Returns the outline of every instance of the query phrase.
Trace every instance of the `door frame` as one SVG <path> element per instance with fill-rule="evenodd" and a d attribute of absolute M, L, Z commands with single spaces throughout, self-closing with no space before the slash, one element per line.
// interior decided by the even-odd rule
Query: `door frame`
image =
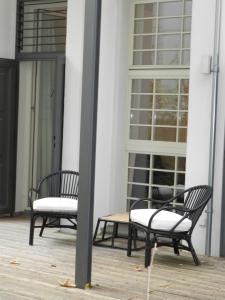
<path fill-rule="evenodd" d="M 7 190 L 8 188 L 8 197 L 9 205 L 8 209 L 1 209 L 0 214 L 10 214 L 11 217 L 15 210 L 16 183 L 16 176 L 17 154 L 17 136 L 18 114 L 18 70 L 19 72 L 18 64 L 15 59 L 8 59 L 0 58 L 1 67 L 5 68 L 9 67 L 16 68 L 10 71 L 16 73 L 12 77 L 12 86 L 14 87 L 10 92 L 14 94 L 10 95 L 16 100 L 11 104 L 10 111 L 10 120 L 14 120 L 14 124 L 10 129 L 9 145 L 8 145 L 10 161 L 8 162 L 9 166 L 8 183 Z"/>
<path fill-rule="evenodd" d="M 54 116 L 53 133 L 53 140 L 54 148 L 53 146 L 52 167 L 52 171 L 57 171 L 61 169 L 62 160 L 62 156 L 63 126 L 64 102 L 64 96 L 65 74 L 65 54 L 63 53 L 22 53 L 17 57 L 18 67 L 18 73 L 19 71 L 19 63 L 27 61 L 33 62 L 38 61 L 55 61 L 56 65 L 55 74 L 55 82 L 56 86 L 55 95 L 55 101 L 57 104 L 55 108 Z M 18 96 L 19 94 L 19 81 L 20 79 L 18 75 L 17 83 L 18 85 Z M 24 207 L 26 210 L 26 206 L 24 202 Z M 18 120 L 17 123 L 18 125 Z"/>

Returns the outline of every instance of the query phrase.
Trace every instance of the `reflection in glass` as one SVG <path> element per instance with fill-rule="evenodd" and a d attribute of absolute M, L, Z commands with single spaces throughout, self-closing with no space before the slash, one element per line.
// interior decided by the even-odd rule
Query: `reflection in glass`
<path fill-rule="evenodd" d="M 183 34 L 183 48 L 190 48 L 190 34 Z"/>
<path fill-rule="evenodd" d="M 186 143 L 187 141 L 187 129 L 185 128 L 179 128 L 179 133 L 178 142 Z"/>
<path fill-rule="evenodd" d="M 133 54 L 133 64 L 136 65 L 154 65 L 155 63 L 155 51 L 143 51 L 145 52 L 139 51 L 134 51 Z"/>
<path fill-rule="evenodd" d="M 182 53 L 182 64 L 186 65 L 190 65 L 190 50 L 183 50 Z"/>
<path fill-rule="evenodd" d="M 152 109 L 153 101 L 153 96 L 151 95 L 132 95 L 131 98 L 131 108 L 137 108 L 148 109 Z"/>
<path fill-rule="evenodd" d="M 149 171 L 145 170 L 135 169 L 129 169 L 128 172 L 128 181 L 130 182 L 145 183 L 149 183 Z"/>
<path fill-rule="evenodd" d="M 184 22 L 183 26 L 184 28 L 183 29 L 184 33 L 186 31 L 191 31 L 191 17 L 184 17 L 184 19 L 183 24 Z"/>
<path fill-rule="evenodd" d="M 129 153 L 129 164 L 128 162 L 129 167 L 137 167 L 146 168 L 150 168 L 150 155 L 146 154 L 133 153 Z"/>
<path fill-rule="evenodd" d="M 154 155 L 153 158 L 153 168 L 158 169 L 174 170 L 175 168 L 175 157 L 173 156 L 168 156 Z"/>
<path fill-rule="evenodd" d="M 188 120 L 188 113 L 186 112 L 183 112 L 179 113 L 179 125 L 182 126 L 187 126 Z"/>
<path fill-rule="evenodd" d="M 172 172 L 166 172 L 154 171 L 153 174 L 153 184 L 166 185 L 170 185 L 168 186 L 174 185 L 174 173 Z"/>
<path fill-rule="evenodd" d="M 144 20 L 135 20 L 134 29 L 134 33 L 136 34 L 140 34 L 145 33 L 143 34 L 150 33 L 155 33 L 156 31 L 156 20 L 154 19 L 146 19 Z"/>
<path fill-rule="evenodd" d="M 141 140 L 151 140 L 151 127 L 143 126 L 130 126 L 130 139 Z"/>
<path fill-rule="evenodd" d="M 181 93 L 183 93 L 188 94 L 189 92 L 189 79 L 182 79 L 181 82 Z"/>
<path fill-rule="evenodd" d="M 182 174 L 178 173 L 177 176 L 177 185 L 185 185 L 185 174 Z"/>
<path fill-rule="evenodd" d="M 148 201 L 143 201 L 139 203 L 135 206 L 137 207 L 135 208 L 140 209 L 148 208 Z M 131 200 L 129 201 L 129 205 L 128 209 L 130 209 L 130 208 L 133 204 L 133 203 L 137 201 L 135 200 Z"/>
<path fill-rule="evenodd" d="M 163 141 L 172 142 L 176 142 L 176 128 L 165 128 L 155 127 L 154 130 L 154 140 L 157 141 Z"/>
<path fill-rule="evenodd" d="M 133 79 L 132 82 L 132 92 L 135 93 L 153 93 L 153 80 L 151 79 Z"/>
<path fill-rule="evenodd" d="M 187 15 L 191 15 L 192 13 L 192 0 L 186 0 L 185 3 L 184 10 L 184 14 Z"/>
<path fill-rule="evenodd" d="M 158 20 L 158 31 L 159 33 L 174 32 L 180 32 L 182 28 L 182 18 L 163 18 Z"/>
<path fill-rule="evenodd" d="M 180 108 L 178 109 L 183 110 L 188 110 L 188 96 L 180 96 Z"/>
<path fill-rule="evenodd" d="M 147 3 L 145 4 L 136 4 L 135 7 L 135 18 L 143 18 L 152 17 L 156 16 L 156 4 L 154 3 Z"/>
<path fill-rule="evenodd" d="M 179 34 L 167 34 L 165 35 L 159 35 L 158 38 L 157 48 L 160 49 L 179 48 L 181 47 L 181 35 Z"/>
<path fill-rule="evenodd" d="M 178 93 L 178 80 L 174 79 L 160 79 L 156 80 L 156 93 Z"/>
<path fill-rule="evenodd" d="M 128 184 L 128 194 L 127 192 L 128 197 L 137 198 L 141 198 L 148 197 L 148 192 L 149 188 L 148 186 L 133 184 Z"/>
<path fill-rule="evenodd" d="M 130 117 L 130 124 L 144 124 L 148 125 L 152 124 L 152 112 L 150 111 L 143 111 L 135 110 L 131 110 Z"/>
<path fill-rule="evenodd" d="M 177 110 L 177 108 L 178 96 L 164 95 L 156 95 L 155 98 L 155 108 L 158 109 L 172 109 Z"/>
<path fill-rule="evenodd" d="M 183 1 L 175 1 L 173 2 L 165 2 L 159 3 L 159 16 L 179 16 L 183 14 Z"/>
<path fill-rule="evenodd" d="M 177 168 L 178 171 L 185 171 L 186 169 L 186 158 L 184 157 L 178 157 L 178 161 Z"/>
<path fill-rule="evenodd" d="M 141 36 L 134 36 L 134 49 L 154 49 L 155 47 L 155 35 L 145 35 Z"/>
<path fill-rule="evenodd" d="M 158 125 L 170 125 L 174 126 L 177 125 L 177 113 L 175 112 L 155 112 L 154 115 L 155 124 Z"/>
<path fill-rule="evenodd" d="M 162 65 L 175 65 L 180 64 L 180 53 L 179 51 L 171 50 L 170 51 L 168 50 L 162 51 L 164 50 L 161 50 L 157 52 L 157 64 Z"/>

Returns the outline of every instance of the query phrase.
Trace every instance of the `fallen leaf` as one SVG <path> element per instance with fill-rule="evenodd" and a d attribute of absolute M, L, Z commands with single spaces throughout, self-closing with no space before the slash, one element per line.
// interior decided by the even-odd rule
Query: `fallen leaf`
<path fill-rule="evenodd" d="M 85 286 L 85 289 L 91 289 L 93 287 L 91 283 L 87 283 Z"/>
<path fill-rule="evenodd" d="M 75 288 L 76 286 L 72 283 L 70 279 L 67 279 L 63 282 L 59 282 L 59 285 L 63 287 L 71 288 Z"/>
<path fill-rule="evenodd" d="M 11 260 L 13 261 L 10 261 L 10 264 L 16 265 L 20 265 L 21 264 L 17 261 L 15 260 Z"/>
<path fill-rule="evenodd" d="M 135 266 L 135 271 L 140 272 L 144 270 L 140 267 L 141 266 L 136 265 L 138 266 Z"/>
<path fill-rule="evenodd" d="M 56 267 L 56 265 L 52 264 L 51 263 L 51 267 Z"/>

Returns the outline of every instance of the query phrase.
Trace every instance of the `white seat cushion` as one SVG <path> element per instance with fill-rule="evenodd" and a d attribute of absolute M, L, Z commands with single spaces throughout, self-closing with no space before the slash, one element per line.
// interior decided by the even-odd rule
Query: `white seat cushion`
<path fill-rule="evenodd" d="M 176 223 L 182 218 L 182 216 L 176 213 L 164 210 L 163 210 L 158 213 L 158 214 L 154 216 L 151 224 L 151 228 L 156 230 L 160 230 L 167 231 L 171 230 Z M 130 215 L 131 221 L 141 224 L 147 227 L 149 222 L 150 218 L 156 210 L 157 209 L 135 209 L 131 211 Z M 174 231 L 177 232 L 183 232 L 187 231 L 191 228 L 192 222 L 190 219 L 186 218 L 176 227 Z"/>
<path fill-rule="evenodd" d="M 48 198 L 44 198 L 38 199 L 33 202 L 33 209 L 39 211 L 61 212 L 77 212 L 78 206 L 78 200 L 69 198 L 49 197 Z"/>

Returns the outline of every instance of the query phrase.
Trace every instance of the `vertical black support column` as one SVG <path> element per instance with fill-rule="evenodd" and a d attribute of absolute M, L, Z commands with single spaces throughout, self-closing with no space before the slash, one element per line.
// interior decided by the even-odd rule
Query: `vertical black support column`
<path fill-rule="evenodd" d="M 77 235 L 76 258 L 76 266 L 75 283 L 78 288 L 84 288 L 86 284 L 91 284 L 91 278 L 92 250 L 93 226 L 94 192 L 95 170 L 96 129 L 97 117 L 98 80 L 99 60 L 100 33 L 101 13 L 101 0 L 85 0 L 85 16 L 84 39 L 83 66 L 82 100 L 81 113 L 80 149 L 80 155 L 79 170 L 80 174 L 79 181 L 79 203 L 78 218 Z"/>

